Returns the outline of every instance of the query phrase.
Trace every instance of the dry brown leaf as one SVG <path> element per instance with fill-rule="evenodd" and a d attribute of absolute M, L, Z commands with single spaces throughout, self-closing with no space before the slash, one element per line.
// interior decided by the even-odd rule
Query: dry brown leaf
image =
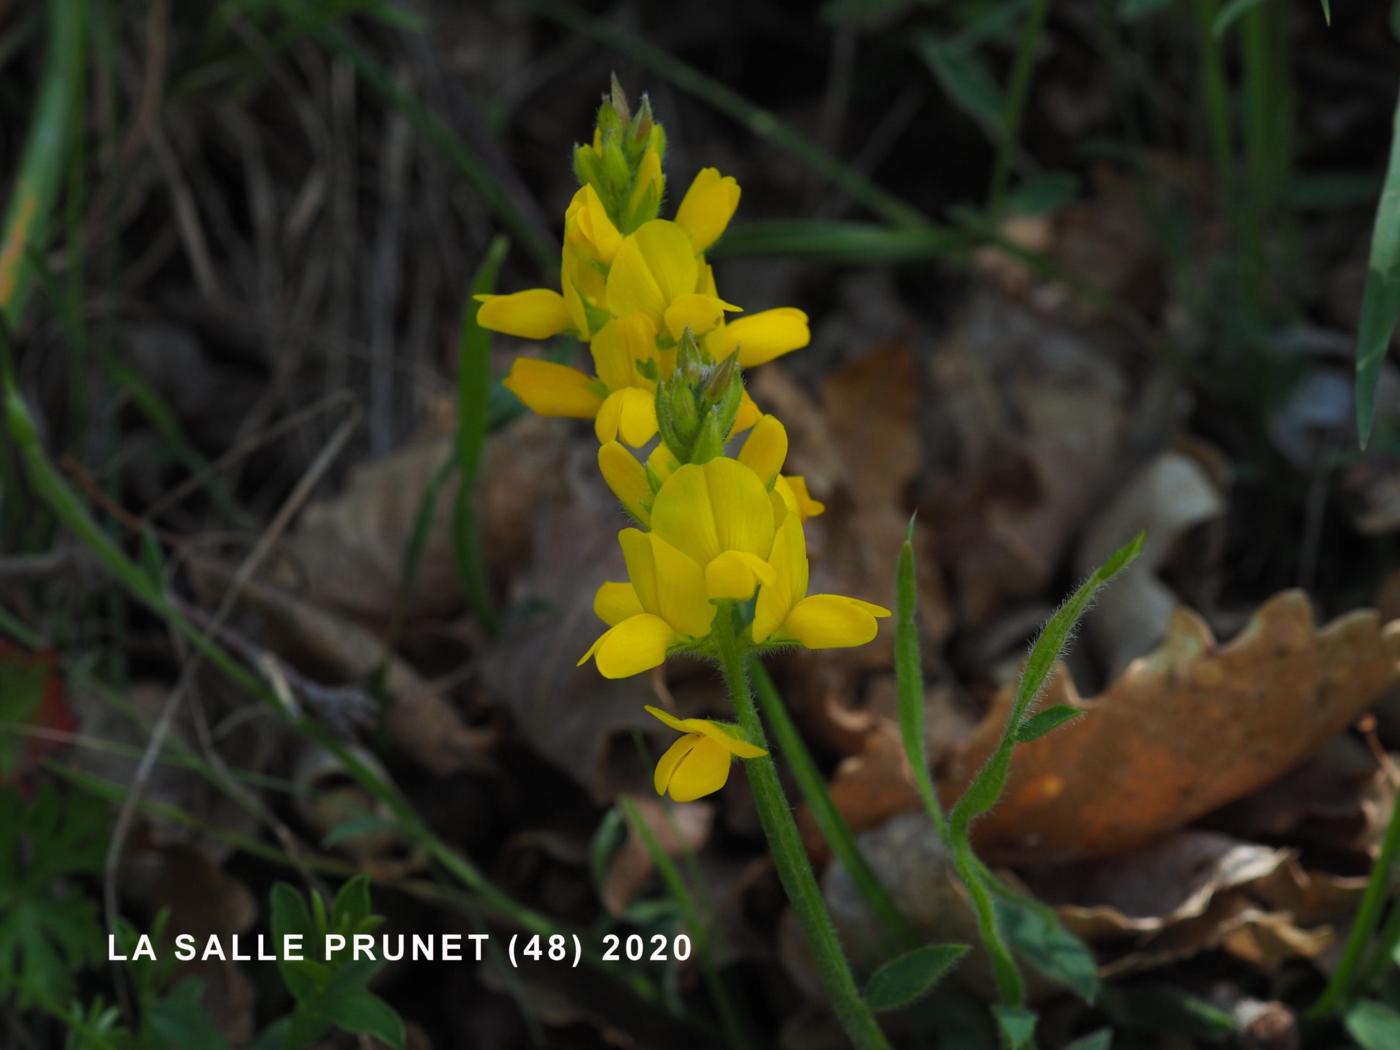
<path fill-rule="evenodd" d="M 709 839 L 714 820 L 714 807 L 703 803 L 676 805 L 651 797 L 632 797 L 633 803 L 661 850 L 669 856 L 677 856 L 686 852 L 698 853 Z M 635 830 L 629 826 L 627 836 L 610 861 L 600 894 L 603 904 L 612 915 L 621 915 L 650 878 L 655 868 L 650 851 Z"/>
<path fill-rule="evenodd" d="M 1202 523 L 1219 518 L 1225 511 L 1224 499 L 1208 475 L 1194 459 L 1179 452 L 1166 452 L 1149 462 L 1096 519 L 1080 543 L 1076 566 L 1080 578 L 1087 576 L 1129 538 L 1141 531 L 1146 534 L 1135 570 L 1098 597 L 1096 614 L 1088 620 L 1088 628 L 1107 664 L 1110 678 L 1121 674 L 1131 660 L 1151 650 L 1162 640 L 1174 609 L 1180 604 L 1177 597 L 1156 575 L 1183 534 Z"/>
<path fill-rule="evenodd" d="M 362 683 L 385 661 L 385 644 L 372 633 L 342 617 L 308 603 L 276 585 L 256 580 L 244 584 L 239 597 L 239 608 L 258 613 L 264 643 L 283 658 L 318 679 Z M 391 701 L 384 716 L 385 728 L 405 754 L 435 775 L 490 768 L 489 756 L 497 736 L 495 731 L 467 726 L 446 697 L 402 660 L 389 656 L 383 683 Z M 221 592 L 235 578 L 232 565 L 203 556 L 190 559 L 190 568 L 198 584 Z"/>
<path fill-rule="evenodd" d="M 428 435 L 386 456 L 354 468 L 340 496 L 308 506 L 282 548 L 290 563 L 283 567 L 305 598 L 314 605 L 329 605 L 370 622 L 387 622 L 400 599 L 405 555 L 422 502 L 436 473 L 455 454 L 453 437 Z M 529 414 L 488 439 L 484 452 L 479 491 L 483 558 L 497 578 L 507 578 L 527 554 L 534 505 L 556 472 L 566 432 Z M 405 597 L 406 616 L 442 616 L 461 606 L 462 596 L 454 554 L 453 509 L 459 482 L 455 472 L 439 492 L 412 590 Z"/>
<path fill-rule="evenodd" d="M 946 572 L 963 627 L 983 625 L 1017 599 L 1039 593 L 1051 579 L 1070 540 L 1097 503 L 1120 451 L 1127 393 L 1126 377 L 1110 355 L 1073 327 L 1058 323 L 986 290 L 974 297 L 955 329 L 931 357 L 929 402 L 931 475 L 923 482 L 919 518 L 937 531 L 935 554 Z"/>
<path fill-rule="evenodd" d="M 516 727 L 536 753 L 574 778 L 599 804 L 609 800 L 621 789 L 639 789 L 648 777 L 630 739 L 631 730 L 658 726 L 642 707 L 655 699 L 644 675 L 622 680 L 605 680 L 593 665 L 577 666 L 580 657 L 606 628 L 593 612 L 593 596 L 602 581 L 626 579 L 616 534 L 628 523 L 616 503 L 597 476 L 596 447 L 573 446 L 554 485 L 534 507 L 530 532 L 533 557 L 526 571 L 516 577 L 512 600 L 520 611 L 506 622 L 483 667 L 489 693 L 512 714 Z M 623 774 L 619 780 L 610 767 L 610 753 L 616 750 Z"/>
<path fill-rule="evenodd" d="M 998 806 L 977 822 L 977 842 L 987 856 L 1009 863 L 1046 863 L 1128 850 L 1247 794 L 1293 768 L 1369 706 L 1397 680 L 1400 651 L 1400 622 L 1382 628 L 1374 611 L 1359 609 L 1317 630 L 1310 601 L 1301 591 L 1286 591 L 1263 604 L 1240 636 L 1226 646 L 1216 642 L 1203 620 L 1183 608 L 1176 611 L 1161 647 L 1135 662 L 1097 698 L 1082 701 L 1061 664 L 1041 700 L 1045 706 L 1067 702 L 1087 712 L 1080 719 L 1016 751 L 1008 786 Z M 985 721 L 952 765 L 942 790 L 953 798 L 981 766 L 994 747 L 1010 708 L 1012 686 L 999 692 Z"/>

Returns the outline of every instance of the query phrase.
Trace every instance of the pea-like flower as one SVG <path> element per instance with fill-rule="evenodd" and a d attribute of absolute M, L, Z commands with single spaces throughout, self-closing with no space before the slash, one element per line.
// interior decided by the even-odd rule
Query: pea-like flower
<path fill-rule="evenodd" d="M 704 572 L 695 561 L 655 534 L 627 528 L 618 534 L 629 578 L 627 582 L 604 582 L 595 594 L 594 611 L 610 627 L 577 662 L 581 665 L 592 657 L 604 678 L 624 678 L 661 665 L 670 650 L 692 648 L 709 635 L 716 608 L 706 596 Z"/>
<path fill-rule="evenodd" d="M 646 705 L 647 712 L 682 735 L 666 750 L 657 763 L 654 774 L 654 786 L 658 795 L 669 794 L 676 802 L 688 802 L 719 791 L 728 780 L 733 758 L 750 759 L 769 754 L 766 750 L 741 738 L 733 727 L 709 720 L 694 718 L 681 719 L 651 705 Z"/>
<path fill-rule="evenodd" d="M 877 620 L 891 615 L 888 609 L 856 598 L 830 594 L 808 595 L 809 567 L 802 523 L 799 515 L 788 515 L 777 528 L 769 564 L 772 576 L 759 590 L 750 634 L 755 644 L 797 643 L 809 649 L 855 647 L 873 641 L 878 629 Z"/>

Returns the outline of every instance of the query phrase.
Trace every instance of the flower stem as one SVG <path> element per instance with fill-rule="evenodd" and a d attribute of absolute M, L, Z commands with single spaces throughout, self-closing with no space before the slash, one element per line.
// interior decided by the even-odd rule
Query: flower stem
<path fill-rule="evenodd" d="M 771 754 L 744 761 L 758 812 L 782 884 L 813 952 L 832 1008 L 857 1050 L 888 1050 L 888 1044 L 870 1009 L 862 999 L 836 933 L 786 799 Z M 724 604 L 715 618 L 711 635 L 739 724 L 751 742 L 765 748 L 767 741 L 746 674 L 744 659 L 735 630 L 732 606 Z"/>

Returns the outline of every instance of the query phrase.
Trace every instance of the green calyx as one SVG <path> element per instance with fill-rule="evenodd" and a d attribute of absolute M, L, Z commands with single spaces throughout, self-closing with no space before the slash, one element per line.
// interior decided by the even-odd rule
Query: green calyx
<path fill-rule="evenodd" d="M 660 163 L 664 161 L 666 138 L 662 126 L 655 121 L 648 98 L 644 95 L 634 112 L 615 75 L 597 113 L 595 140 L 589 144 L 576 146 L 574 152 L 574 171 L 580 183 L 593 186 L 613 223 L 624 234 L 657 217 L 661 206 Z M 645 175 L 644 167 L 648 154 L 655 154 L 658 163 L 652 177 L 647 177 L 643 186 L 637 186 Z"/>
<path fill-rule="evenodd" d="M 729 436 L 733 429 L 743 395 L 742 373 L 734 356 L 717 364 L 711 361 L 695 340 L 690 330 L 686 328 L 677 344 L 677 363 L 673 375 L 658 385 L 656 399 L 656 413 L 662 439 L 680 463 L 703 463 L 722 455 Z"/>

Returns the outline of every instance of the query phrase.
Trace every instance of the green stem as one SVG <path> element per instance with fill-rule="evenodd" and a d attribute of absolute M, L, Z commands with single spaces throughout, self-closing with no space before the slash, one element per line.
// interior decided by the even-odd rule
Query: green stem
<path fill-rule="evenodd" d="M 1233 180 L 1229 103 L 1223 55 L 1219 40 L 1214 28 L 1217 12 L 1217 0 L 1195 0 L 1201 52 L 1200 59 L 1202 100 L 1206 113 L 1212 152 L 1216 171 L 1218 205 L 1221 215 L 1230 215 Z"/>
<path fill-rule="evenodd" d="M 824 781 L 760 659 L 752 654 L 748 662 L 759 703 L 767 721 L 818 827 L 837 860 L 846 870 L 871 911 L 881 922 L 887 932 L 887 947 L 904 952 L 919 945 L 917 935 L 859 849 L 850 827 L 833 801 Z"/>
<path fill-rule="evenodd" d="M 999 142 L 989 191 L 988 210 L 994 214 L 999 210 L 1009 181 L 1010 171 L 1035 61 L 1035 55 L 1048 12 L 1049 0 L 1032 0 L 1030 13 L 1022 35 L 1006 99 Z"/>
<path fill-rule="evenodd" d="M 989 954 L 999 995 L 1007 1007 L 1018 1008 L 1024 1006 L 1024 986 L 1017 963 L 1001 935 L 992 900 L 978 860 L 973 852 L 966 828 L 953 830 L 949 842 L 956 870 L 971 899 L 981 938 Z"/>
<path fill-rule="evenodd" d="M 781 882 L 811 948 L 834 1012 L 857 1050 L 889 1050 L 887 1042 L 871 1011 L 862 999 L 841 946 L 786 799 L 771 755 L 744 761 L 757 808 Z M 744 657 L 735 628 L 732 603 L 724 603 L 715 617 L 711 635 L 729 693 L 741 727 L 749 740 L 760 747 L 768 745 L 746 674 Z"/>
<path fill-rule="evenodd" d="M 745 1019 L 721 974 L 714 964 L 708 924 L 702 917 L 696 902 L 675 864 L 663 848 L 631 798 L 622 795 L 619 805 L 627 821 L 648 852 L 670 894 L 680 908 L 685 921 L 691 932 L 702 976 L 718 1010 L 730 1046 L 747 1048 L 757 1045 Z"/>
<path fill-rule="evenodd" d="M 1388 894 L 1397 859 L 1400 858 L 1400 806 L 1396 806 L 1392 813 L 1375 863 L 1341 957 L 1323 993 L 1309 1010 L 1307 1017 L 1315 1019 L 1332 1014 L 1349 996 L 1354 974 L 1375 929 Z"/>

